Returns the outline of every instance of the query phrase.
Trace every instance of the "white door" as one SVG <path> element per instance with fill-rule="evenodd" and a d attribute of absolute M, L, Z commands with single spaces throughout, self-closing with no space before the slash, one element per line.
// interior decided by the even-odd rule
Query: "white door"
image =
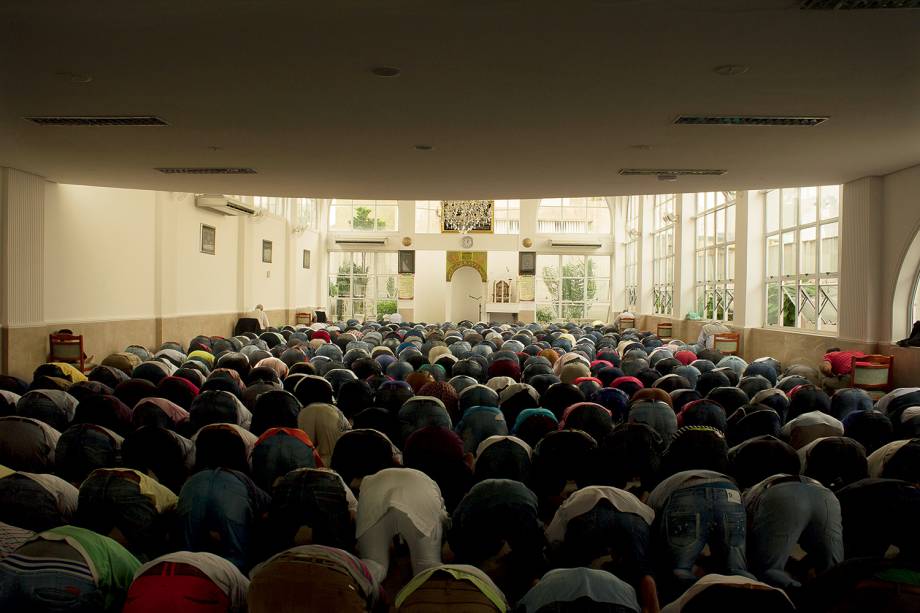
<path fill-rule="evenodd" d="M 451 282 L 450 321 L 454 322 L 469 320 L 475 323 L 480 320 L 480 305 L 484 303 L 483 286 L 480 274 L 473 267 L 461 267 L 454 273 Z M 420 291 L 427 291 L 422 287 Z"/>

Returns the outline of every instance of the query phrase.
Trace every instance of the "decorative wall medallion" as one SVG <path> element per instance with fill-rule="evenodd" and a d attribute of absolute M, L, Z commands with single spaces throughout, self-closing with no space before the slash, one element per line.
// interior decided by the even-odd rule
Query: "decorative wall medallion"
<path fill-rule="evenodd" d="M 524 238 L 522 242 L 522 244 L 525 248 L 529 248 L 533 245 L 533 241 L 529 238 Z"/>
<path fill-rule="evenodd" d="M 473 238 L 470 236 L 464 236 L 462 239 L 462 247 L 466 249 L 470 249 L 473 245 Z"/>
<path fill-rule="evenodd" d="M 412 238 L 407 236 L 402 238 L 402 242 L 403 246 L 407 246 L 405 247 L 411 246 L 412 242 Z"/>

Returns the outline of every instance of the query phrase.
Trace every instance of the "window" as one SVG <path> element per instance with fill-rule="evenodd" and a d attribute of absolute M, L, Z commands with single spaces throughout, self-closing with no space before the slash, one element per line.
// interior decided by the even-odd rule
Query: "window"
<path fill-rule="evenodd" d="M 388 231 L 395 232 L 398 228 L 398 208 L 396 200 L 363 200 L 333 199 L 331 203 L 329 226 L 332 231 L 360 231 L 375 232 Z"/>
<path fill-rule="evenodd" d="M 654 313 L 668 315 L 673 315 L 674 258 L 675 248 L 675 228 L 674 224 L 675 216 L 676 194 L 655 195 L 654 206 L 653 235 L 653 291 Z"/>
<path fill-rule="evenodd" d="M 589 198 L 556 198 L 542 199 L 538 212 L 538 233 L 553 234 L 609 234 L 611 226 L 610 211 L 606 199 L 601 197 Z"/>
<path fill-rule="evenodd" d="M 270 214 L 282 217 L 285 215 L 285 204 L 287 199 L 280 197 L 257 196 L 253 196 L 252 200 L 255 207 L 261 209 Z"/>
<path fill-rule="evenodd" d="M 291 198 L 290 203 L 291 225 L 298 230 L 308 230 L 313 229 L 315 225 L 316 207 L 316 201 L 312 198 Z"/>
<path fill-rule="evenodd" d="M 734 309 L 735 220 L 735 192 L 718 191 L 695 194 L 696 213 L 695 222 L 696 235 L 695 242 L 695 299 L 696 311 L 702 318 L 733 321 Z"/>
<path fill-rule="evenodd" d="M 494 229 L 494 234 L 519 234 L 520 230 L 520 200 L 495 200 L 494 207 L 494 214 L 495 218 Z"/>
<path fill-rule="evenodd" d="M 543 255 L 537 254 L 536 294 L 537 319 L 542 323 L 560 319 L 569 321 L 576 320 L 607 320 L 610 303 L 610 271 L 611 261 L 609 256 L 561 255 Z"/>
<path fill-rule="evenodd" d="M 329 252 L 329 309 L 336 320 L 358 319 L 371 318 L 396 312 L 397 288 L 397 252 Z"/>
<path fill-rule="evenodd" d="M 441 201 L 437 200 L 428 200 L 424 201 L 418 200 L 415 203 L 415 233 L 441 233 L 440 211 Z"/>
<path fill-rule="evenodd" d="M 625 229 L 626 233 L 625 256 L 625 307 L 634 313 L 638 307 L 638 265 L 640 232 L 639 227 L 639 217 L 642 200 L 642 196 L 630 196 L 625 201 Z"/>
<path fill-rule="evenodd" d="M 839 233 L 840 185 L 829 186 L 774 189 L 765 193 L 766 325 L 788 327 L 815 331 L 836 332 L 838 323 Z"/>

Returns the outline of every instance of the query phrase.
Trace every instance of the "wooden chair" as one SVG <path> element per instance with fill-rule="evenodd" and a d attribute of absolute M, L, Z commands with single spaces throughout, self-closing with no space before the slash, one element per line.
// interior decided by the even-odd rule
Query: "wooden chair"
<path fill-rule="evenodd" d="M 72 364 L 78 367 L 81 372 L 85 372 L 85 366 L 87 358 L 84 352 L 84 340 L 82 335 L 75 335 L 70 333 L 58 332 L 49 335 L 49 345 L 50 349 L 48 358 L 48 362 L 60 362 Z"/>
<path fill-rule="evenodd" d="M 627 329 L 635 327 L 635 317 L 620 317 L 619 322 L 618 329 L 621 333 Z"/>
<path fill-rule="evenodd" d="M 300 312 L 295 314 L 295 323 L 299 325 L 311 325 L 313 321 L 312 313 L 304 312 Z"/>
<path fill-rule="evenodd" d="M 671 340 L 673 337 L 673 323 L 659 323 L 657 326 L 657 336 L 662 340 Z"/>
<path fill-rule="evenodd" d="M 718 333 L 713 336 L 714 342 L 713 348 L 725 355 L 737 355 L 740 351 L 740 333 L 732 332 L 726 333 Z"/>
<path fill-rule="evenodd" d="M 851 363 L 851 379 L 850 386 L 852 387 L 866 390 L 874 399 L 878 399 L 892 389 L 893 381 L 893 356 L 873 354 L 862 357 L 853 357 Z"/>

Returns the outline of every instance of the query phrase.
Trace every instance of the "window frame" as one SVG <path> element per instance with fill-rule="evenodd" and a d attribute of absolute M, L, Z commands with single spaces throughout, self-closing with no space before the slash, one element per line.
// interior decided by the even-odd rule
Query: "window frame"
<path fill-rule="evenodd" d="M 694 310 L 704 319 L 730 322 L 734 320 L 734 276 L 737 247 L 736 243 L 737 191 L 711 191 L 688 194 L 694 198 Z M 721 239 L 719 232 L 721 224 Z"/>
<path fill-rule="evenodd" d="M 351 319 L 356 312 L 360 314 L 360 310 L 355 309 L 355 302 L 360 301 L 365 304 L 363 313 L 366 319 L 396 312 L 398 305 L 398 251 L 329 251 L 327 259 L 327 271 L 328 287 L 327 292 L 328 312 L 334 321 Z M 372 268 L 364 267 L 369 271 L 363 274 L 355 271 L 355 255 L 361 255 L 366 262 L 367 255 L 372 258 Z M 337 254 L 347 254 L 350 265 L 348 274 L 332 270 L 334 260 L 344 257 Z M 364 292 L 359 297 L 355 295 L 356 279 L 360 280 L 357 286 L 363 284 Z M 392 303 L 392 309 L 388 308 L 382 312 L 378 309 L 381 302 Z M 380 292 L 381 280 L 386 287 L 388 295 L 383 297 Z M 347 293 L 341 294 L 337 288 L 346 286 L 342 279 L 347 279 Z M 340 313 L 338 306 L 339 299 L 343 302 L 343 308 Z M 386 264 L 381 268 L 381 262 Z"/>
<path fill-rule="evenodd" d="M 399 208 L 397 200 L 369 200 L 333 198 L 329 204 L 329 215 L 328 226 L 331 233 L 397 233 L 399 228 Z M 374 228 L 361 228 L 355 229 L 353 225 L 355 217 L 355 211 L 359 208 L 371 208 L 369 218 L 374 220 Z M 392 208 L 394 214 L 392 227 L 380 228 L 377 222 L 381 220 L 378 212 L 379 208 Z M 337 216 L 337 210 L 349 209 L 348 228 L 335 228 L 333 218 Z"/>
<path fill-rule="evenodd" d="M 653 305 L 654 313 L 658 315 L 673 316 L 674 288 L 674 270 L 676 225 L 674 221 L 674 216 L 678 202 L 678 194 L 660 194 L 654 196 L 653 207 L 653 221 L 652 242 L 653 248 L 652 271 L 652 279 Z M 665 220 L 666 215 L 671 217 L 671 221 Z"/>
<path fill-rule="evenodd" d="M 624 271 L 625 275 L 624 294 L 625 308 L 631 312 L 637 312 L 639 304 L 639 280 L 638 276 L 641 234 L 640 229 L 640 220 L 643 200 L 642 196 L 632 195 L 625 197 L 624 205 L 624 227 L 626 236 L 624 254 Z"/>
<path fill-rule="evenodd" d="M 537 253 L 537 263 L 535 307 L 537 320 L 547 322 L 561 319 L 575 321 L 580 320 L 585 321 L 604 318 L 589 317 L 591 308 L 605 309 L 605 316 L 609 312 L 611 301 L 612 255 L 584 254 Z M 556 296 L 551 296 L 549 302 L 542 300 L 541 286 L 545 286 L 543 272 L 547 258 L 554 258 L 557 275 Z M 562 276 L 566 265 L 565 258 L 582 258 L 584 273 L 580 276 Z M 607 257 L 606 276 L 587 276 L 589 258 L 602 259 Z M 578 281 L 582 283 L 582 298 L 578 300 L 564 300 L 565 286 Z M 593 299 L 589 297 L 590 285 L 593 281 L 595 288 L 595 297 L 599 288 L 607 288 L 600 294 L 608 296 L 606 300 Z M 569 317 L 574 309 L 580 309 L 582 317 Z M 541 317 L 539 313 L 548 311 L 552 314 L 552 318 Z"/>
<path fill-rule="evenodd" d="M 563 197 L 561 198 L 545 198 L 541 199 L 537 209 L 537 234 L 568 235 L 609 235 L 612 228 L 612 218 L 609 204 L 605 197 Z M 596 221 L 588 211 L 605 211 L 606 223 L 597 228 L 590 227 Z M 559 211 L 551 215 L 551 211 Z"/>
<path fill-rule="evenodd" d="M 843 190 L 841 184 L 768 189 L 762 192 L 764 199 L 764 291 L 763 296 L 764 314 L 763 327 L 774 329 L 793 329 L 815 334 L 834 335 L 839 334 L 839 299 L 841 255 L 841 210 L 843 206 Z M 824 227 L 836 228 L 835 242 L 836 260 L 833 271 L 829 271 L 824 261 Z M 803 251 L 802 232 L 814 231 L 813 271 L 803 270 Z M 815 190 L 815 219 L 802 223 L 803 190 Z M 836 199 L 835 215 L 823 216 L 822 197 L 825 190 L 834 190 Z M 794 264 L 791 274 L 787 274 L 784 237 L 791 233 Z M 795 202 L 791 212 L 792 224 L 787 224 L 784 197 L 795 191 Z M 771 196 L 776 193 L 776 228 L 770 230 Z M 829 304 L 836 313 L 835 324 L 824 323 L 823 313 Z M 804 324 L 807 317 L 804 310 L 806 303 L 813 312 L 814 326 Z M 790 315 L 786 312 L 787 298 L 794 312 L 791 317 L 792 325 L 786 325 Z M 775 240 L 776 258 L 771 264 L 771 239 Z M 833 288 L 833 297 L 824 291 L 824 287 Z M 809 291 L 812 287 L 814 294 L 811 299 L 805 296 Z M 794 287 L 794 301 L 787 293 Z M 775 307 L 775 319 L 771 318 L 771 307 Z"/>

